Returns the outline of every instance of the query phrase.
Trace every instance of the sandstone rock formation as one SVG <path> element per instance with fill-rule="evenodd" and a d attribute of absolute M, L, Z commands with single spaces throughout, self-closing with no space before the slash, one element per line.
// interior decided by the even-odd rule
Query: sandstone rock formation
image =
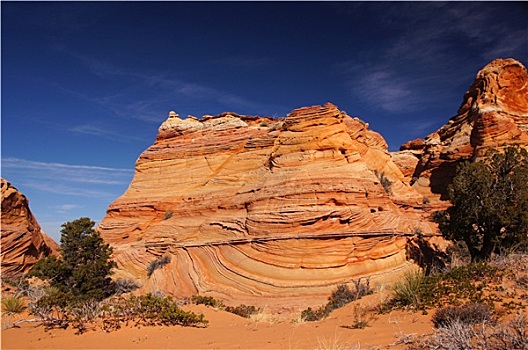
<path fill-rule="evenodd" d="M 38 223 L 30 211 L 27 198 L 21 193 L 5 179 L 1 179 L 1 272 L 3 277 L 17 276 L 26 272 L 41 258 L 58 252 L 58 245 L 42 231 Z"/>
<path fill-rule="evenodd" d="M 400 150 L 405 152 L 395 154 L 393 159 L 402 166 L 406 175 L 412 162 L 412 155 L 416 156 L 417 163 L 410 182 L 414 188 L 428 198 L 445 199 L 446 189 L 454 174 L 456 166 L 461 161 L 478 159 L 484 156 L 487 150 L 491 148 L 497 149 L 516 144 L 527 148 L 528 142 L 528 74 L 526 68 L 519 62 L 513 59 L 498 59 L 491 62 L 478 72 L 476 79 L 465 94 L 461 105 L 456 115 L 437 131 L 428 136 L 425 140 L 413 140 L 401 146 Z"/>
<path fill-rule="evenodd" d="M 407 265 L 404 247 L 408 236 L 417 228 L 426 233 L 435 231 L 435 226 L 423 219 L 423 212 L 413 210 L 422 206 L 423 196 L 405 184 L 406 177 L 391 159 L 385 140 L 377 133 L 368 129 L 369 125 L 329 104 L 297 109 L 281 120 L 224 113 L 214 117 L 180 119 L 174 111 L 160 127 L 156 142 L 139 157 L 134 178 L 127 191 L 111 205 L 98 227 L 104 239 L 114 247 L 115 259 L 118 264 L 116 276 L 142 281 L 145 290 L 159 290 L 179 296 L 189 296 L 196 293 L 207 294 L 237 303 L 292 305 L 292 300 L 313 306 L 312 296 L 322 302 L 335 285 L 365 276 L 383 275 Z M 170 263 L 148 275 L 147 270 L 150 263 L 163 255 L 171 256 Z"/>

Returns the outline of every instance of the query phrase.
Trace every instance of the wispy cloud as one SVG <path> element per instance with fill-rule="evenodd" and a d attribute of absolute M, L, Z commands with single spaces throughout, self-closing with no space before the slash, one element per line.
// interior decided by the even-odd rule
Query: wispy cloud
<path fill-rule="evenodd" d="M 195 102 L 209 104 L 214 103 L 225 110 L 238 109 L 241 113 L 265 110 L 270 110 L 268 105 L 253 101 L 231 92 L 226 89 L 221 90 L 192 81 L 183 79 L 176 73 L 155 70 L 139 72 L 119 67 L 89 55 L 76 53 L 63 49 L 64 52 L 72 56 L 99 78 L 125 86 L 116 93 L 108 93 L 98 96 L 87 95 L 83 92 L 71 92 L 84 95 L 84 98 L 96 103 L 116 116 L 124 118 L 132 118 L 148 122 L 160 123 L 160 117 L 164 118 L 169 109 L 177 109 L 181 107 L 173 105 L 179 102 L 186 105 Z M 233 57 L 222 64 L 242 65 L 247 67 L 251 65 L 266 65 L 267 59 L 246 59 Z"/>
<path fill-rule="evenodd" d="M 484 6 L 480 3 L 419 3 L 383 3 L 384 10 L 380 12 L 378 19 L 380 27 L 388 30 L 393 22 L 404 23 L 399 31 L 386 38 L 386 44 L 377 50 L 368 52 L 340 65 L 339 69 L 347 73 L 348 79 L 347 83 L 353 95 L 360 99 L 389 112 L 406 112 L 419 110 L 440 97 L 454 98 L 449 88 L 470 80 L 476 74 L 474 64 L 482 61 L 482 65 L 497 57 L 510 56 L 514 52 L 522 52 L 522 48 L 526 46 L 526 29 L 511 33 L 494 20 L 496 4 L 491 3 Z M 451 72 L 450 75 L 437 75 L 442 71 Z M 467 56 L 467 60 L 461 59 Z"/>
<path fill-rule="evenodd" d="M 121 188 L 130 182 L 133 175 L 133 170 L 129 169 L 111 168 L 107 167 L 83 165 L 72 165 L 60 163 L 34 161 L 16 158 L 3 158 L 2 163 L 3 173 L 17 179 L 17 183 L 21 183 L 25 186 L 41 191 L 58 194 L 79 196 L 86 197 L 103 197 L 115 198 L 117 195 L 114 189 L 116 186 Z"/>
<path fill-rule="evenodd" d="M 141 138 L 132 136 L 126 135 L 109 130 L 109 128 L 104 128 L 104 127 L 87 124 L 79 125 L 70 128 L 69 131 L 77 133 L 95 136 L 115 141 L 125 142 L 132 141 L 138 141 L 142 140 Z"/>
<path fill-rule="evenodd" d="M 59 204 L 61 205 L 56 205 L 51 208 L 57 213 L 62 214 L 63 214 L 67 213 L 73 210 L 76 210 L 84 208 L 84 206 L 76 204 Z"/>
<path fill-rule="evenodd" d="M 380 70 L 374 71 L 370 71 L 363 75 L 359 76 L 360 85 L 356 88 L 356 81 L 353 82 L 351 87 L 357 95 L 371 104 L 377 104 L 385 110 L 398 112 L 403 109 L 411 108 L 416 102 L 409 87 L 405 82 L 400 81 L 389 71 Z"/>

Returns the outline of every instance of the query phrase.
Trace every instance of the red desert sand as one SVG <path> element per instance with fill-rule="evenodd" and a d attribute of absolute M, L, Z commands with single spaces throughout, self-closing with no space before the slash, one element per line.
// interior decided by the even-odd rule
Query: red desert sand
<path fill-rule="evenodd" d="M 47 330 L 33 323 L 22 323 L 19 328 L 2 329 L 2 349 L 370 349 L 404 349 L 406 345 L 401 342 L 406 337 L 432 332 L 431 311 L 426 315 L 404 311 L 396 311 L 380 315 L 368 312 L 364 319 L 368 321 L 368 326 L 362 329 L 354 329 L 353 325 L 357 322 L 357 308 L 370 308 L 377 303 L 372 295 L 332 312 L 324 321 L 312 322 L 299 322 L 293 319 L 280 321 L 272 315 L 265 315 L 266 311 L 249 319 L 201 305 L 185 308 L 196 312 L 203 313 L 210 323 L 206 328 L 183 327 L 179 326 L 125 327 L 119 330 L 107 333 L 98 328 L 77 336 L 75 328 Z M 18 319 L 25 317 L 21 315 Z"/>

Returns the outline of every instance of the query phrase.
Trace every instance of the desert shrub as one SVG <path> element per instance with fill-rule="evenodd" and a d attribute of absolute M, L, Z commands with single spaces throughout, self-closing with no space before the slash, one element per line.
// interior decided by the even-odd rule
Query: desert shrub
<path fill-rule="evenodd" d="M 356 281 L 353 281 L 355 289 L 355 293 L 354 291 L 356 301 L 364 296 L 369 295 L 373 293 L 373 291 L 370 286 L 370 278 L 366 278 L 366 282 L 362 284 L 362 278 L 360 278 Z"/>
<path fill-rule="evenodd" d="M 478 263 L 474 263 L 459 267 L 454 268 L 444 274 L 444 278 L 447 279 L 459 282 L 465 280 L 481 280 L 486 279 L 493 278 L 497 272 L 497 268 L 485 262 L 480 262 Z"/>
<path fill-rule="evenodd" d="M 492 333 L 491 337 L 494 350 L 528 350 L 528 320 L 522 311 L 519 311 L 512 320 L 505 324 L 506 325 L 499 324 Z"/>
<path fill-rule="evenodd" d="M 490 307 L 486 305 L 476 303 L 472 303 L 461 306 L 448 306 L 437 310 L 432 317 L 432 322 L 436 328 L 444 327 L 455 321 L 458 321 L 465 324 L 476 324 L 492 320 L 492 316 Z"/>
<path fill-rule="evenodd" d="M 386 193 L 390 195 L 392 192 L 391 188 L 392 184 L 392 181 L 391 181 L 386 177 L 384 172 L 379 173 L 376 169 L 374 172 L 376 176 L 377 176 L 380 182 L 380 183 L 386 192 Z"/>
<path fill-rule="evenodd" d="M 399 306 L 411 306 L 417 308 L 419 308 L 422 304 L 424 291 L 427 279 L 421 271 L 406 272 L 402 278 L 395 282 L 392 287 L 394 294 L 392 301 L 395 304 Z"/>
<path fill-rule="evenodd" d="M 99 318 L 102 312 L 100 302 L 96 300 L 82 300 L 67 306 L 67 320 L 73 327 L 77 329 L 77 334 L 82 334 L 87 330 L 89 325 L 94 326 L 95 321 Z"/>
<path fill-rule="evenodd" d="M 252 315 L 259 313 L 261 309 L 251 305 L 252 306 L 246 306 L 245 304 L 241 304 L 241 305 L 235 307 L 231 306 L 226 306 L 225 311 L 238 315 L 245 318 L 249 318 Z"/>
<path fill-rule="evenodd" d="M 443 273 L 426 276 L 421 272 L 415 272 L 407 273 L 399 280 L 393 284 L 392 289 L 394 293 L 391 302 L 392 307 L 401 307 L 410 306 L 416 309 L 420 309 L 424 310 L 428 307 L 443 306 L 447 304 L 452 305 L 458 305 L 462 303 L 486 303 L 492 305 L 493 299 L 493 294 L 485 295 L 484 291 L 486 286 L 496 278 L 497 269 L 486 263 L 477 263 L 455 268 L 450 271 Z"/>
<path fill-rule="evenodd" d="M 18 278 L 14 279 L 2 279 L 2 283 L 11 287 L 6 287 L 5 291 L 10 291 L 14 287 L 14 291 L 13 295 L 19 297 L 26 297 L 30 299 L 30 301 L 35 301 L 41 298 L 45 293 L 43 287 L 38 286 L 34 286 L 30 284 L 27 278 Z"/>
<path fill-rule="evenodd" d="M 203 314 L 197 314 L 183 310 L 178 306 L 177 302 L 170 297 L 160 297 L 150 293 L 146 295 L 137 296 L 131 295 L 127 298 L 115 298 L 106 302 L 102 309 L 104 316 L 103 325 L 104 329 L 108 330 L 119 329 L 122 323 L 135 322 L 136 325 L 142 325 L 146 326 L 159 325 L 206 326 L 208 323 Z"/>
<path fill-rule="evenodd" d="M 210 296 L 193 295 L 191 298 L 191 302 L 197 305 L 201 305 L 200 304 L 217 308 L 220 308 L 224 307 L 224 303 L 220 300 L 214 298 Z"/>
<path fill-rule="evenodd" d="M 523 313 L 519 312 L 511 321 L 504 323 L 490 323 L 485 321 L 474 324 L 465 323 L 457 319 L 449 321 L 441 327 L 436 329 L 432 335 L 421 339 L 415 340 L 407 349 L 414 350 L 503 350 L 528 350 L 528 323 Z"/>
<path fill-rule="evenodd" d="M 363 329 L 369 326 L 370 326 L 370 322 L 373 318 L 368 316 L 367 310 L 364 306 L 358 305 L 354 305 L 353 312 L 353 324 L 348 328 L 357 329 Z"/>
<path fill-rule="evenodd" d="M 334 310 L 342 307 L 353 301 L 357 300 L 366 295 L 372 294 L 372 290 L 370 287 L 370 280 L 367 278 L 365 283 L 363 283 L 361 278 L 356 281 L 353 281 L 355 288 L 353 292 L 346 284 L 339 284 L 328 298 L 328 302 L 327 304 L 316 309 L 309 307 L 301 312 L 301 321 L 315 321 L 320 320 L 326 317 Z"/>
<path fill-rule="evenodd" d="M 135 281 L 130 279 L 126 279 L 118 278 L 113 283 L 113 288 L 114 294 L 120 295 L 121 294 L 130 292 L 139 288 L 139 284 Z"/>
<path fill-rule="evenodd" d="M 62 309 L 66 308 L 70 304 L 72 304 L 78 301 L 74 296 L 74 295 L 70 293 L 66 293 L 60 289 L 54 286 L 50 286 L 44 289 L 44 294 L 37 302 L 37 304 L 48 306 L 54 308 L 58 308 Z"/>
<path fill-rule="evenodd" d="M 207 322 L 202 314 L 198 315 L 192 312 L 188 312 L 180 309 L 176 302 L 170 297 L 159 297 L 149 294 L 137 297 L 132 296 L 130 299 L 132 307 L 135 307 L 136 315 L 148 324 L 152 324 L 161 323 L 167 325 L 180 325 L 187 326 L 201 324 L 207 324 Z"/>
<path fill-rule="evenodd" d="M 490 265 L 494 267 L 499 271 L 505 276 L 516 283 L 516 285 L 527 290 L 528 286 L 528 254 L 520 254 L 512 254 L 505 256 L 496 256 L 490 261 Z"/>
<path fill-rule="evenodd" d="M 170 263 L 171 259 L 169 255 L 164 255 L 152 261 L 147 268 L 147 276 L 150 277 L 153 273 L 156 270 L 161 268 L 169 263 Z"/>
<path fill-rule="evenodd" d="M 26 308 L 26 306 L 24 302 L 20 297 L 12 295 L 7 295 L 2 297 L 1 303 L 2 311 L 3 312 L 7 314 L 18 314 L 23 312 Z"/>
<path fill-rule="evenodd" d="M 170 297 L 158 296 L 151 294 L 136 296 L 120 297 L 116 296 L 100 301 L 94 299 L 90 300 L 73 299 L 65 303 L 57 301 L 63 291 L 53 290 L 37 302 L 30 305 L 30 313 L 37 316 L 46 328 L 59 327 L 65 328 L 71 326 L 77 329 L 79 334 L 85 332 L 90 326 L 94 328 L 100 323 L 105 331 L 118 330 L 123 323 L 135 322 L 135 326 L 171 325 L 194 326 L 205 326 L 209 323 L 202 314 L 197 314 L 180 309 L 177 302 Z"/>
<path fill-rule="evenodd" d="M 301 320 L 311 322 L 320 320 L 326 317 L 330 312 L 326 306 L 322 306 L 317 309 L 313 309 L 309 307 L 301 312 Z"/>
<path fill-rule="evenodd" d="M 430 338 L 420 344 L 418 348 L 414 347 L 414 349 L 426 349 L 457 350 L 471 350 L 476 348 L 473 345 L 474 339 L 477 335 L 476 330 L 470 325 L 461 322 L 457 320 L 450 322 L 443 327 L 436 330 Z"/>
<path fill-rule="evenodd" d="M 29 304 L 29 314 L 32 315 L 37 316 L 39 320 L 47 330 L 54 327 L 66 328 L 69 324 L 68 307 L 85 299 L 76 299 L 73 294 L 64 292 L 60 289 L 54 286 L 50 286 L 42 289 L 42 294 L 38 299 L 32 300 Z"/>
<path fill-rule="evenodd" d="M 16 296 L 20 296 L 24 295 L 24 291 L 28 289 L 29 287 L 29 283 L 27 279 L 22 277 L 19 277 L 15 278 L 2 278 L 1 281 L 3 287 L 6 291 L 10 291 L 14 288 Z"/>
<path fill-rule="evenodd" d="M 356 300 L 355 294 L 352 292 L 346 284 L 340 284 L 331 294 L 328 300 L 327 306 L 330 310 L 334 310 L 340 308 L 345 305 L 355 300 Z"/>
<path fill-rule="evenodd" d="M 166 220 L 170 219 L 173 215 L 173 214 L 172 210 L 167 210 L 164 215 L 164 220 Z"/>

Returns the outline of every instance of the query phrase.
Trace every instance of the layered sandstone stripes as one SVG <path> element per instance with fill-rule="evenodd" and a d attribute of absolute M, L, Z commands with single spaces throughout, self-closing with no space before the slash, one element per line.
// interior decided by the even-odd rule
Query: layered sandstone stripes
<path fill-rule="evenodd" d="M 58 245 L 42 231 L 38 223 L 30 211 L 27 198 L 21 193 L 5 179 L 1 179 L 1 272 L 3 277 L 12 277 L 19 276 L 25 273 L 41 258 L 58 252 Z"/>
<path fill-rule="evenodd" d="M 478 72 L 475 80 L 464 96 L 462 103 L 456 115 L 437 131 L 428 136 L 425 140 L 415 140 L 402 145 L 401 150 L 414 153 L 417 157 L 418 161 L 412 176 L 411 183 L 416 190 L 430 198 L 441 198 L 446 199 L 446 189 L 454 175 L 456 165 L 462 161 L 481 159 L 490 148 L 500 149 L 512 145 L 519 145 L 525 148 L 528 144 L 528 74 L 526 69 L 520 62 L 513 59 L 498 59 L 491 62 Z M 403 161 L 403 157 L 398 155 L 399 159 Z"/>
<path fill-rule="evenodd" d="M 180 296 L 204 292 L 235 300 L 258 297 L 262 300 L 279 296 L 296 296 L 325 295 L 334 284 L 365 276 L 377 275 L 405 265 L 405 237 L 417 228 L 431 233 L 435 226 L 424 221 L 420 215 L 402 210 L 400 206 L 419 207 L 423 197 L 404 183 L 405 177 L 392 161 L 383 137 L 368 129 L 368 124 L 347 115 L 332 104 L 295 109 L 284 119 L 276 120 L 225 113 L 215 117 L 181 119 L 173 112 L 160 127 L 156 142 L 139 157 L 135 175 L 128 190 L 110 206 L 98 229 L 113 246 L 120 276 L 140 280 L 148 290 L 157 289 Z M 171 263 L 148 278 L 146 271 L 148 264 L 162 254 L 171 255 Z"/>

